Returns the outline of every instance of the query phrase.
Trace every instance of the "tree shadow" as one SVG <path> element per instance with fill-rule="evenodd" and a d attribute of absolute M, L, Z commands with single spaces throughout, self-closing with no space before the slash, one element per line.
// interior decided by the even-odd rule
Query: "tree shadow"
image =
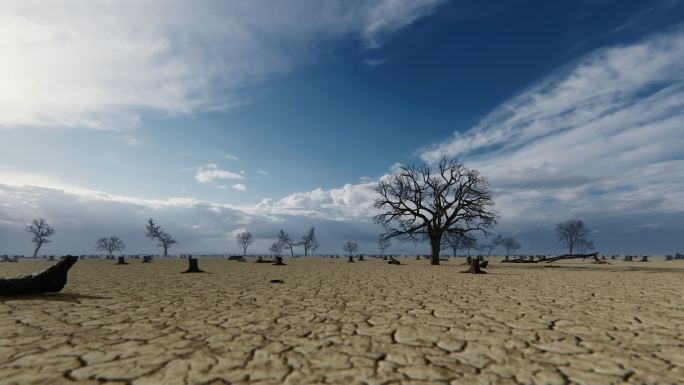
<path fill-rule="evenodd" d="M 0 302 L 24 300 L 36 300 L 49 301 L 68 302 L 79 303 L 83 300 L 93 300 L 112 299 L 111 297 L 107 297 L 75 293 L 46 293 L 42 294 L 20 295 L 4 296 L 0 296 Z"/>

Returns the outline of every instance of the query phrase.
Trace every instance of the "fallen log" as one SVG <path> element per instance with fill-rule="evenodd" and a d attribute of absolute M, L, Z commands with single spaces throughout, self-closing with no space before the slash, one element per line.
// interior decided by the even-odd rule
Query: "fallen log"
<path fill-rule="evenodd" d="M 576 259 L 580 258 L 584 259 L 588 258 L 592 258 L 596 261 L 598 261 L 598 252 L 594 252 L 596 253 L 586 254 L 568 254 L 550 258 L 546 259 L 545 263 L 549 263 L 554 262 L 559 260 L 572 259 Z"/>
<path fill-rule="evenodd" d="M 48 293 L 61 291 L 67 282 L 67 274 L 69 270 L 78 260 L 78 256 L 67 255 L 62 260 L 42 271 L 28 275 L 14 278 L 0 278 L 0 296 L 20 295 L 24 295 Z"/>

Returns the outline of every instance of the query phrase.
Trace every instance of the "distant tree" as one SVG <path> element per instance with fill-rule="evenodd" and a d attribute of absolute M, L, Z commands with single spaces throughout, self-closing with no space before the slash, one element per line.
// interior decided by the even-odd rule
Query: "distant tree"
<path fill-rule="evenodd" d="M 431 249 L 431 264 L 438 265 L 443 236 L 447 234 L 465 235 L 471 232 L 479 231 L 488 234 L 487 229 L 496 224 L 496 214 L 491 209 L 494 203 L 489 190 L 487 181 L 475 170 L 468 169 L 456 161 L 442 158 L 435 170 L 425 163 L 417 166 L 401 165 L 398 173 L 381 180 L 376 189 L 377 197 L 373 205 L 382 212 L 374 217 L 374 221 L 384 227 L 386 238 L 397 238 L 401 241 L 418 242 L 429 241 Z"/>
<path fill-rule="evenodd" d="M 592 241 L 584 239 L 581 239 L 576 242 L 575 246 L 578 252 L 583 254 L 587 252 L 595 249 L 594 243 Z"/>
<path fill-rule="evenodd" d="M 503 238 L 499 233 L 495 238 L 494 238 L 488 243 L 483 245 L 483 252 L 486 251 L 488 257 L 491 256 L 492 251 L 501 245 Z"/>
<path fill-rule="evenodd" d="M 506 259 L 512 253 L 520 249 L 521 248 L 521 244 L 515 239 L 509 236 L 510 237 L 505 237 L 501 239 L 501 244 L 504 248 L 506 251 Z"/>
<path fill-rule="evenodd" d="M 146 236 L 152 240 L 157 240 L 157 246 L 163 248 L 163 256 L 168 256 L 168 249 L 173 245 L 178 243 L 171 235 L 162 230 L 161 226 L 155 222 L 152 218 L 148 218 L 150 219 L 146 222 Z"/>
<path fill-rule="evenodd" d="M 353 257 L 353 256 L 358 250 L 358 244 L 353 242 L 346 242 L 343 246 L 343 250 L 348 256 Z"/>
<path fill-rule="evenodd" d="M 479 250 L 480 246 L 478 243 L 477 239 L 473 237 L 464 237 L 463 240 L 463 246 L 466 250 L 466 254 L 469 258 L 470 256 L 470 250 L 472 249 Z"/>
<path fill-rule="evenodd" d="M 284 247 L 283 243 L 278 240 L 271 245 L 269 249 L 276 257 L 280 257 L 284 248 Z"/>
<path fill-rule="evenodd" d="M 465 249 L 472 248 L 475 244 L 476 240 L 472 237 L 465 235 L 453 233 L 446 233 L 443 239 L 443 246 L 451 249 L 453 257 L 457 257 L 459 249 Z"/>
<path fill-rule="evenodd" d="M 557 224 L 555 231 L 557 239 L 561 245 L 568 248 L 570 254 L 572 255 L 574 250 L 577 245 L 581 244 L 586 248 L 588 240 L 586 238 L 589 232 L 582 220 L 578 219 L 571 219 Z"/>
<path fill-rule="evenodd" d="M 50 226 L 44 218 L 36 218 L 26 227 L 26 231 L 33 235 L 32 240 L 35 247 L 34 249 L 33 258 L 37 257 L 38 252 L 43 245 L 51 242 L 51 237 L 55 234 L 55 230 Z"/>
<path fill-rule="evenodd" d="M 241 231 L 243 232 L 239 232 L 236 236 L 236 242 L 237 242 L 239 246 L 243 248 L 243 256 L 246 255 L 247 248 L 252 244 L 254 240 L 252 235 L 250 232 L 246 231 Z"/>
<path fill-rule="evenodd" d="M 390 239 L 382 236 L 383 235 L 380 235 L 378 241 L 378 247 L 381 253 L 381 256 L 385 256 L 384 255 L 385 250 L 389 248 L 392 244 Z"/>
<path fill-rule="evenodd" d="M 95 248 L 98 252 L 99 251 L 107 252 L 107 258 L 113 258 L 113 253 L 116 251 L 120 251 L 124 249 L 125 245 L 123 241 L 115 236 L 107 238 L 101 238 L 97 240 Z"/>
<path fill-rule="evenodd" d="M 315 236 L 315 227 L 312 226 L 306 234 L 302 237 L 302 241 L 297 244 L 304 247 L 304 256 L 308 256 L 310 250 L 313 254 L 320 245 Z"/>
<path fill-rule="evenodd" d="M 297 245 L 297 243 L 292 240 L 288 233 L 285 232 L 281 229 L 278 235 L 278 242 L 279 242 L 285 247 L 289 248 L 291 252 L 291 256 L 294 256 L 293 247 Z"/>

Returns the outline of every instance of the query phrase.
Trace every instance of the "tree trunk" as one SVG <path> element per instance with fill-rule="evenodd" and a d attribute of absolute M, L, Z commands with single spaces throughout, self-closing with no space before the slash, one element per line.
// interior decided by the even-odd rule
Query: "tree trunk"
<path fill-rule="evenodd" d="M 359 261 L 364 261 L 365 260 L 363 256 L 364 255 L 360 255 L 358 258 Z"/>
<path fill-rule="evenodd" d="M 462 271 L 462 273 L 482 274 L 486 274 L 486 272 L 480 269 L 480 264 L 477 258 L 470 258 L 469 263 L 469 269 Z"/>
<path fill-rule="evenodd" d="M 203 271 L 199 269 L 198 264 L 198 260 L 190 255 L 189 254 L 188 259 L 189 265 L 187 270 L 181 273 L 202 273 Z"/>
<path fill-rule="evenodd" d="M 164 257 L 167 257 L 168 253 L 167 254 L 168 248 L 167 246 L 163 246 L 164 251 L 163 254 Z"/>
<path fill-rule="evenodd" d="M 120 256 L 119 255 L 117 264 L 120 265 L 126 265 L 128 264 L 125 260 L 124 256 Z"/>
<path fill-rule="evenodd" d="M 144 255 L 143 258 L 143 263 L 151 263 L 152 259 L 152 256 L 150 255 Z"/>
<path fill-rule="evenodd" d="M 283 258 L 280 256 L 276 256 L 275 259 L 276 260 L 274 264 L 272 265 L 286 265 L 283 262 Z"/>
<path fill-rule="evenodd" d="M 0 296 L 5 295 L 18 295 L 37 294 L 61 291 L 67 282 L 67 274 L 69 270 L 78 260 L 77 256 L 67 255 L 60 261 L 43 271 L 20 277 L 14 278 L 0 278 Z"/>
<path fill-rule="evenodd" d="M 49 261 L 54 261 L 54 255 L 50 255 L 49 257 Z"/>
<path fill-rule="evenodd" d="M 354 256 L 350 255 L 348 257 L 348 263 L 352 263 L 354 262 L 353 257 Z"/>
<path fill-rule="evenodd" d="M 440 263 L 439 259 L 441 247 L 441 234 L 437 235 L 435 235 L 431 237 L 430 241 L 431 245 L 431 257 L 430 255 L 431 260 L 430 264 L 433 265 L 439 265 Z"/>
<path fill-rule="evenodd" d="M 33 257 L 36 258 L 37 258 L 37 256 L 38 252 L 42 245 L 43 244 L 38 244 L 34 250 Z"/>

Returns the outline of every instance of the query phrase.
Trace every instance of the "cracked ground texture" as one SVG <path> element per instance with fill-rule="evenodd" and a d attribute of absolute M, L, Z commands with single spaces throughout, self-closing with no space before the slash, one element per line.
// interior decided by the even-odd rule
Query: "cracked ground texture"
<path fill-rule="evenodd" d="M 343 259 L 286 259 L 287 267 L 200 258 L 200 266 L 206 274 L 180 274 L 188 262 L 181 260 L 157 260 L 150 264 L 115 265 L 112 261 L 79 261 L 71 270 L 67 286 L 61 293 L 27 297 L 0 298 L 0 385 L 24 384 L 417 384 L 684 384 L 684 262 L 611 262 L 610 266 L 578 261 L 563 261 L 558 266 L 490 264 L 487 275 L 460 274 L 462 259 L 431 267 L 424 261 L 401 259 L 403 266 L 388 265 L 379 260 L 349 264 Z M 0 264 L 0 276 L 13 276 L 46 268 L 50 261 L 25 261 Z M 282 279 L 285 283 L 269 283 L 273 279 Z"/>

